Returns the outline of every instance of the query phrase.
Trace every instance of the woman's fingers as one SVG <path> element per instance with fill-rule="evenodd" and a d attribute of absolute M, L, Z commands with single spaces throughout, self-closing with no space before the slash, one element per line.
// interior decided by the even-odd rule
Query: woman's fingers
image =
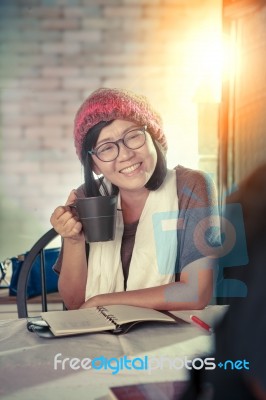
<path fill-rule="evenodd" d="M 77 219 L 76 215 L 69 206 L 71 204 L 75 201 L 77 197 L 74 189 L 70 194 L 68 198 L 65 206 L 60 206 L 55 209 L 51 216 L 50 221 L 55 230 L 64 238 L 72 238 L 76 240 L 84 240 L 84 236 L 82 232 L 82 227 L 81 223 Z"/>

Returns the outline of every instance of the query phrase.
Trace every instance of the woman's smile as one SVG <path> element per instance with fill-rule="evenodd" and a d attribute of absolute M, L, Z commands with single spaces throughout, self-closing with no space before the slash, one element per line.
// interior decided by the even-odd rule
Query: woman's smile
<path fill-rule="evenodd" d="M 128 167 L 121 169 L 119 172 L 126 175 L 132 175 L 135 171 L 139 169 L 139 167 L 143 164 L 139 162 L 137 163 L 136 163 Z"/>

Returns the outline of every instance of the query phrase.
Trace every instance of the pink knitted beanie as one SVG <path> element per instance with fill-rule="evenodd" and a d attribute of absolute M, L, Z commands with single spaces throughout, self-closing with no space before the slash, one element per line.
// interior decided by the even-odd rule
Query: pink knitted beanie
<path fill-rule="evenodd" d="M 147 125 L 147 130 L 154 139 L 159 142 L 164 150 L 167 151 L 167 142 L 163 130 L 161 117 L 152 107 L 144 96 L 133 93 L 127 90 L 119 89 L 100 88 L 92 93 L 84 102 L 80 107 L 76 115 L 74 123 L 74 141 L 78 157 L 81 159 L 81 150 L 83 141 L 90 128 L 102 121 L 109 121 L 117 119 L 127 120 L 141 126 Z"/>

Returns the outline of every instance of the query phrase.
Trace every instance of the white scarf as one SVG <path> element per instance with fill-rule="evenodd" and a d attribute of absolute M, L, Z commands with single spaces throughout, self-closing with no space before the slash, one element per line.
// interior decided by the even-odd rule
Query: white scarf
<path fill-rule="evenodd" d="M 127 290 L 133 290 L 163 285 L 175 280 L 175 266 L 177 254 L 177 234 L 178 204 L 176 182 L 176 170 L 168 170 L 166 177 L 160 188 L 155 191 L 150 191 L 143 210 L 138 224 L 132 256 L 129 269 L 129 273 L 127 283 Z M 86 289 L 86 300 L 95 295 L 99 294 L 116 292 L 124 290 L 124 279 L 120 253 L 124 226 L 122 212 L 118 210 L 117 215 L 115 240 L 104 242 L 90 243 L 90 249 L 88 267 L 88 273 Z M 118 208 L 120 208 L 120 196 L 118 199 Z"/>

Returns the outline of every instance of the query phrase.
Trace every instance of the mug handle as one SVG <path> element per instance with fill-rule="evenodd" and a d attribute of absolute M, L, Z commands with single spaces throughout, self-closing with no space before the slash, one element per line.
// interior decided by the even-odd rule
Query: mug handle
<path fill-rule="evenodd" d="M 73 208 L 75 211 L 75 216 L 79 218 L 79 217 L 76 204 L 74 203 L 76 202 L 72 203 L 71 203 L 66 206 L 66 207 L 70 207 L 71 211 L 72 211 Z"/>

